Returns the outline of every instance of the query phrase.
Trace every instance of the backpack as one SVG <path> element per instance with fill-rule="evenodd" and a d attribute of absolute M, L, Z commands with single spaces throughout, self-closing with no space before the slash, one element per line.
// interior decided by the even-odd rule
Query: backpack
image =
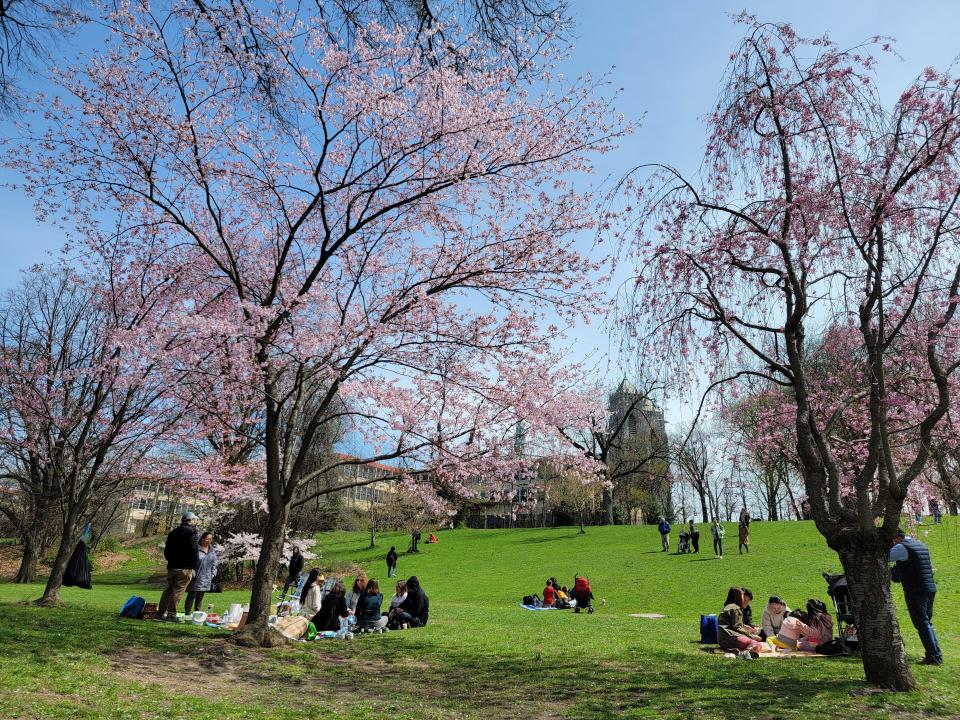
<path fill-rule="evenodd" d="M 700 615 L 700 643 L 707 644 L 718 644 L 718 623 L 716 614 Z"/>
<path fill-rule="evenodd" d="M 851 655 L 851 649 L 843 638 L 836 638 L 820 644 L 816 647 L 816 653 L 829 656 L 847 656 Z"/>
<path fill-rule="evenodd" d="M 522 604 L 528 606 L 537 607 L 541 607 L 541 601 L 538 595 L 534 594 L 535 595 L 525 595 L 522 600 Z"/>
<path fill-rule="evenodd" d="M 120 616 L 129 617 L 135 619 L 140 619 L 143 614 L 145 603 L 145 599 L 139 596 L 133 595 L 123 605 L 120 610 Z"/>

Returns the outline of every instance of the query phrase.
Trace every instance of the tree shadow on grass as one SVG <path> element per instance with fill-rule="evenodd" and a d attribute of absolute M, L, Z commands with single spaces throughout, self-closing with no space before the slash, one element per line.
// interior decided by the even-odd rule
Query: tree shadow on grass
<path fill-rule="evenodd" d="M 268 651 L 227 648 L 224 669 L 240 679 L 243 692 L 255 701 L 274 702 L 287 697 L 294 713 L 306 697 L 320 697 L 342 708 L 348 716 L 354 704 L 392 708 L 398 714 L 445 716 L 516 718 L 557 714 L 596 720 L 622 714 L 713 717 L 783 717 L 777 709 L 788 708 L 798 717 L 813 715 L 825 704 L 850 703 L 849 692 L 863 686 L 857 659 L 739 661 L 705 654 L 649 648 L 633 649 L 618 657 L 580 657 L 561 648 L 518 648 L 508 656 L 496 651 L 470 655 L 427 630 L 359 637 L 351 643 L 327 641 Z M 0 604 L 0 655 L 9 662 L 31 667 L 54 683 L 59 672 L 75 667 L 78 658 L 123 658 L 123 652 L 137 648 L 145 675 L 116 674 L 109 663 L 84 661 L 92 683 L 105 672 L 118 682 L 154 682 L 151 668 L 179 666 L 186 677 L 195 668 L 196 657 L 217 644 L 223 647 L 223 636 L 200 628 L 122 619 L 110 614 L 75 607 L 54 611 Z M 197 695 L 212 692 L 209 684 L 196 689 Z"/>
<path fill-rule="evenodd" d="M 522 539 L 517 541 L 518 544 L 536 544 L 553 543 L 574 540 L 574 539 L 587 537 L 586 534 L 582 535 L 574 531 L 571 535 L 560 535 L 540 537 L 531 537 Z"/>

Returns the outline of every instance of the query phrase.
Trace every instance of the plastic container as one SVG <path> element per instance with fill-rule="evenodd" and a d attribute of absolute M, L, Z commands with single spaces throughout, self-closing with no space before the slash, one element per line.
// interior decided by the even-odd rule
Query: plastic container
<path fill-rule="evenodd" d="M 195 625 L 202 625 L 207 619 L 207 612 L 197 610 L 192 613 L 190 617 L 190 622 Z"/>

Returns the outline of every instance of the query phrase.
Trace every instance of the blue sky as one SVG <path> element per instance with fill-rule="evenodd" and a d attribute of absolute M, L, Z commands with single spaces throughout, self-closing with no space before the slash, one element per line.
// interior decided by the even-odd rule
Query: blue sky
<path fill-rule="evenodd" d="M 578 25 L 575 51 L 563 70 L 569 75 L 612 71 L 613 86 L 623 88 L 617 108 L 629 118 L 644 118 L 640 130 L 599 163 L 600 176 L 618 176 L 638 163 L 663 161 L 692 173 L 699 166 L 704 137 L 702 118 L 712 107 L 726 62 L 742 31 L 728 16 L 745 9 L 766 20 L 791 22 L 802 35 L 818 35 L 827 30 L 840 45 L 853 45 L 876 34 L 893 36 L 902 59 L 883 58 L 878 71 L 881 89 L 887 101 L 892 103 L 906 84 L 926 66 L 945 67 L 960 53 L 960 2 L 842 2 L 720 2 L 708 0 L 570 0 Z M 0 291 L 15 283 L 20 269 L 43 260 L 62 243 L 58 231 L 35 223 L 29 202 L 17 191 L 0 188 Z M 577 332 L 577 348 L 594 349 L 594 358 L 604 356 L 610 347 L 601 326 L 597 324 Z M 690 414 L 680 404 L 671 403 L 667 415 L 674 424 Z M 0 183 L 16 182 L 16 177 L 0 169 Z"/>

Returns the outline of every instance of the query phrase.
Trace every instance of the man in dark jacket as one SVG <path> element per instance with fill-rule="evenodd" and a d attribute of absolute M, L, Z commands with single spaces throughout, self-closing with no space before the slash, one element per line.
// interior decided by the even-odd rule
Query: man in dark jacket
<path fill-rule="evenodd" d="M 392 623 L 395 628 L 399 628 L 406 624 L 412 627 L 422 627 L 427 624 L 429 613 L 429 601 L 416 576 L 411 576 L 406 583 L 407 597 L 400 605 Z"/>
<path fill-rule="evenodd" d="M 936 591 L 929 551 L 925 545 L 914 538 L 906 537 L 903 529 L 898 529 L 889 557 L 896 564 L 891 579 L 902 584 L 906 603 L 912 623 L 917 630 L 925 650 L 925 657 L 920 663 L 926 665 L 942 665 L 942 655 L 932 623 L 933 607 Z"/>
<path fill-rule="evenodd" d="M 164 555 L 167 562 L 167 586 L 161 597 L 158 608 L 158 619 L 175 620 L 177 608 L 183 594 L 191 580 L 199 560 L 198 535 L 196 528 L 197 516 L 190 511 L 182 516 L 181 524 L 168 534 L 164 548 Z"/>

